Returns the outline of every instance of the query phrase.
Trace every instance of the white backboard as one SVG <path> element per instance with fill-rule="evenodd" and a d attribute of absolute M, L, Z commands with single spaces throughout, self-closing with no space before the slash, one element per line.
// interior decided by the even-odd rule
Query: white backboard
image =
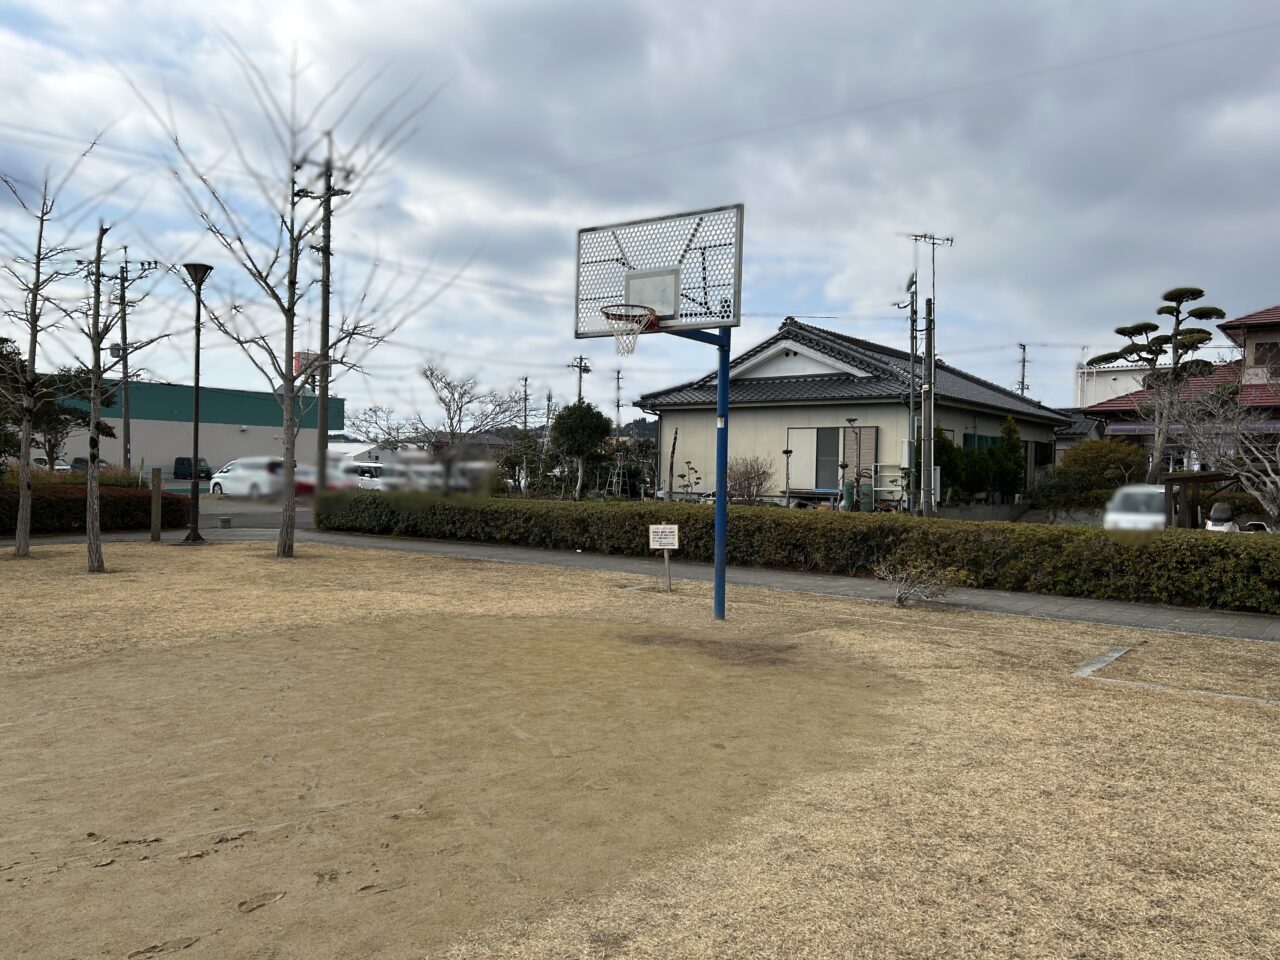
<path fill-rule="evenodd" d="M 630 303 L 653 307 L 663 330 L 689 330 L 736 326 L 740 323 L 743 221 L 743 204 L 728 206 L 583 229 L 578 232 L 574 335 L 578 338 L 611 336 L 612 332 L 600 310 L 613 304 Z"/>
<path fill-rule="evenodd" d="M 649 548 L 655 550 L 664 549 L 679 549 L 679 527 L 675 524 L 650 524 L 649 529 Z"/>

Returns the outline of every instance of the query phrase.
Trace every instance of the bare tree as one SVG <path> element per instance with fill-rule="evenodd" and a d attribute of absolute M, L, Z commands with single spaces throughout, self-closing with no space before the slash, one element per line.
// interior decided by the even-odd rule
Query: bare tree
<path fill-rule="evenodd" d="M 414 431 L 413 423 L 409 420 L 397 417 L 394 408 L 388 406 L 375 405 L 349 414 L 345 417 L 347 430 L 364 441 L 376 445 L 380 449 L 393 451 L 401 449 Z"/>
<path fill-rule="evenodd" d="M 89 573 L 101 573 L 106 571 L 101 544 L 101 521 L 99 491 L 100 474 L 98 453 L 100 446 L 100 418 L 102 394 L 102 345 L 115 324 L 102 313 L 102 265 L 104 240 L 110 228 L 99 222 L 90 270 L 93 287 L 91 302 L 82 331 L 90 342 L 89 377 L 89 453 L 86 480 L 86 526 L 87 568 Z"/>
<path fill-rule="evenodd" d="M 15 341 L 20 352 L 14 360 L 16 368 L 0 378 L 6 401 L 19 410 L 19 498 L 15 532 L 14 557 L 27 557 L 30 553 L 31 505 L 31 459 L 37 403 L 52 397 L 58 382 L 37 375 L 37 359 L 42 335 L 62 324 L 69 314 L 59 296 L 59 287 L 79 271 L 74 263 L 76 219 L 96 198 L 88 198 L 65 204 L 61 198 L 85 157 L 92 151 L 95 141 L 55 181 L 47 173 L 38 184 L 28 184 L 12 175 L 0 174 L 0 181 L 17 202 L 32 228 L 32 239 L 0 257 L 0 269 L 20 304 L 5 307 L 5 316 L 19 327 L 21 339 Z"/>
<path fill-rule="evenodd" d="M 433 363 L 423 367 L 421 371 L 442 411 L 437 424 L 428 423 L 420 414 L 414 419 L 415 427 L 424 435 L 433 435 L 440 447 L 451 447 L 458 443 L 487 432 L 514 426 L 520 421 L 523 408 L 523 395 L 514 389 L 506 393 L 494 390 L 485 391 L 480 387 L 476 376 L 456 377 L 441 365 Z"/>
<path fill-rule="evenodd" d="M 1242 380 L 1244 368 L 1243 362 L 1240 366 L 1241 378 L 1197 391 L 1184 391 L 1171 412 L 1181 426 L 1184 445 L 1193 450 L 1201 461 L 1212 464 L 1216 469 L 1235 475 L 1244 489 L 1258 500 L 1273 524 L 1280 523 L 1280 436 L 1267 432 L 1264 409 L 1246 404 L 1246 386 Z"/>
<path fill-rule="evenodd" d="M 770 486 L 774 473 L 771 463 L 766 458 L 755 456 L 739 456 L 728 459 L 726 475 L 726 485 L 729 496 L 733 499 L 744 501 L 751 504 L 759 503 L 763 498 L 765 490 Z"/>
<path fill-rule="evenodd" d="M 333 170 L 341 171 L 343 195 L 337 202 L 319 204 L 298 178 L 310 159 L 367 99 L 378 73 L 348 91 L 353 74 L 347 72 L 306 111 L 299 106 L 301 69 L 291 68 L 284 93 L 232 40 L 227 42 L 268 131 L 266 147 L 254 154 L 241 132 L 242 123 L 222 115 L 223 134 L 235 159 L 237 183 L 229 185 L 180 138 L 176 121 L 147 104 L 176 153 L 174 172 L 189 206 L 212 238 L 248 279 L 254 296 L 234 301 L 229 308 L 207 310 L 212 324 L 239 347 L 272 388 L 281 407 L 284 499 L 276 552 L 279 557 L 293 557 L 296 526 L 295 463 L 301 416 L 312 401 L 302 387 L 324 368 L 358 369 L 363 356 L 448 285 L 421 299 L 417 297 L 424 273 L 399 293 L 378 282 L 377 262 L 372 262 L 355 294 L 325 336 L 309 332 L 311 316 L 323 312 L 315 297 L 321 274 L 309 251 L 322 226 L 322 211 L 342 211 L 414 131 L 411 124 L 436 94 L 406 105 L 407 90 L 387 100 L 352 138 L 353 147 L 330 155 Z M 302 353 L 306 337 L 316 352 Z"/>

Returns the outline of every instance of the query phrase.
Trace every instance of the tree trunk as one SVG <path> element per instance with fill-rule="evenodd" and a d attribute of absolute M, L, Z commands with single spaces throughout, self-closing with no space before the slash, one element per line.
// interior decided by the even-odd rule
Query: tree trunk
<path fill-rule="evenodd" d="M 94 289 L 89 328 L 91 354 L 89 396 L 90 414 L 89 451 L 86 482 L 86 523 L 87 569 L 89 573 L 102 573 L 106 571 L 101 545 L 98 453 L 100 444 L 101 381 L 102 375 L 101 361 L 102 333 L 101 298 L 101 268 L 104 237 L 108 228 L 99 223 L 93 264 Z M 192 464 L 193 471 L 197 470 L 196 464 Z"/>
<path fill-rule="evenodd" d="M 15 545 L 14 556 L 20 558 L 28 557 L 30 553 L 30 537 L 32 506 L 31 467 L 31 458 L 33 437 L 32 410 L 29 396 L 24 396 L 21 425 L 21 442 L 19 462 L 19 495 L 15 534 Z"/>
<path fill-rule="evenodd" d="M 284 444 L 283 457 L 283 503 L 276 555 L 281 558 L 292 558 L 294 554 L 296 519 L 295 464 L 297 435 L 294 382 L 287 380 L 282 386 Z"/>
<path fill-rule="evenodd" d="M 100 474 L 98 454 L 100 444 L 99 431 L 100 403 L 100 379 L 101 375 L 97 349 L 95 347 L 90 398 L 90 427 L 86 493 L 87 569 L 89 573 L 106 573 L 101 541 L 100 502 Z"/>
<path fill-rule="evenodd" d="M 1146 483 L 1151 484 L 1158 483 L 1162 472 L 1162 463 L 1164 451 L 1167 442 L 1168 424 L 1168 416 L 1157 409 L 1155 420 L 1155 431 L 1153 441 L 1153 450 L 1152 459 L 1147 474 Z"/>
<path fill-rule="evenodd" d="M 584 482 L 585 470 L 585 456 L 578 457 L 578 475 L 574 499 L 581 502 Z"/>

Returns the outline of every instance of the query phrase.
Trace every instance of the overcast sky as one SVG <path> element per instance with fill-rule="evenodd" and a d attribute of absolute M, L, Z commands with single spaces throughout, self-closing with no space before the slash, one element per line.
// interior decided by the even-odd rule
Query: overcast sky
<path fill-rule="evenodd" d="M 373 257 L 383 260 L 383 285 L 410 284 L 424 267 L 430 290 L 461 268 L 461 276 L 334 389 L 354 407 L 382 402 L 406 414 L 431 407 L 416 368 L 427 357 L 505 389 L 527 374 L 537 407 L 549 387 L 559 402 L 573 400 L 574 374 L 564 366 L 580 351 L 593 361 L 586 397 L 612 409 L 615 367 L 624 370 L 623 400 L 706 373 L 714 361 L 710 348 L 668 337 L 649 337 L 619 365 L 609 341 L 572 339 L 573 247 L 578 227 L 737 201 L 746 203 L 744 323 L 734 336 L 736 353 L 766 337 L 786 314 L 827 316 L 810 323 L 905 347 L 905 314 L 892 308 L 913 265 L 908 231 L 955 235 L 955 246 L 938 251 L 938 351 L 944 359 L 1007 387 L 1018 381 L 1018 340 L 1029 343 L 1031 395 L 1053 405 L 1071 405 L 1076 362 L 1113 345 L 1110 328 L 1150 317 L 1163 289 L 1197 284 L 1231 316 L 1276 304 L 1280 90 L 1280 8 L 1267 0 L 839 3 L 660 0 L 641 2 L 180 2 L 0 3 L 1 171 L 29 180 L 62 169 L 102 124 L 111 126 L 75 185 L 88 192 L 129 176 L 103 208 L 133 256 L 208 259 L 224 292 L 242 280 L 234 263 L 205 240 L 171 181 L 162 131 L 142 103 L 161 106 L 203 159 L 234 178 L 219 115 L 253 144 L 261 139 L 260 113 L 228 48 L 231 36 L 284 92 L 291 60 L 301 64 L 300 102 L 307 106 L 349 70 L 373 84 L 364 102 L 335 132 L 348 145 L 389 99 L 406 90 L 417 101 L 438 93 L 388 167 L 356 194 L 334 223 L 338 279 L 349 298 Z M 183 290 L 167 280 L 136 313 L 130 336 L 175 330 L 144 362 L 156 378 L 189 381 L 190 336 L 172 315 Z M 209 335 L 203 382 L 224 386 L 266 386 L 233 346 Z M 0 205 L 0 226 L 27 231 L 8 201 Z M 64 333 L 45 362 L 75 343 Z"/>

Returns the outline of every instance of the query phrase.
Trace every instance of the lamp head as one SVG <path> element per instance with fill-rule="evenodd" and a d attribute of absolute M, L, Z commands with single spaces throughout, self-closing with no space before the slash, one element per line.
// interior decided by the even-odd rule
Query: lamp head
<path fill-rule="evenodd" d="M 201 263 L 187 263 L 183 265 L 194 286 L 199 289 L 213 268 L 212 266 Z"/>

